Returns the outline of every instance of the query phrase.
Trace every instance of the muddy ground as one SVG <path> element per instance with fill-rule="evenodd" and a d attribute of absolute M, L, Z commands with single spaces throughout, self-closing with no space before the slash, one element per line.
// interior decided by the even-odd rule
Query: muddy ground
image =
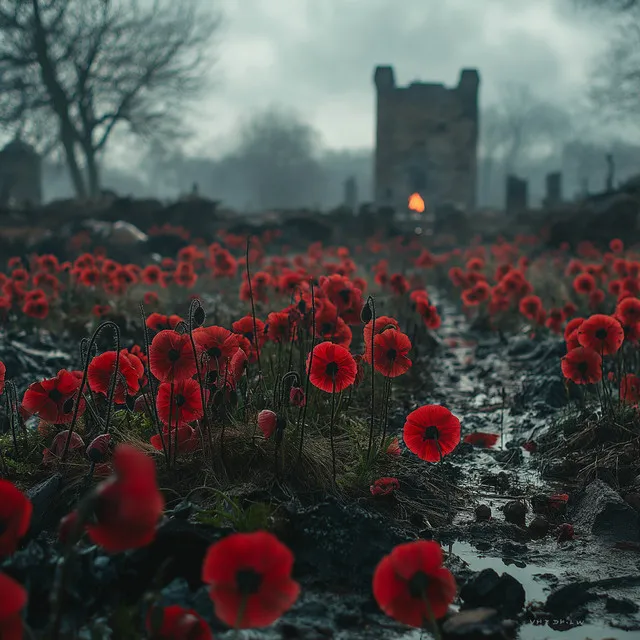
<path fill-rule="evenodd" d="M 403 388 L 395 398 L 390 427 L 400 436 L 406 413 L 422 403 L 443 403 L 461 418 L 463 435 L 477 430 L 501 434 L 493 449 L 479 449 L 462 443 L 441 470 L 426 466 L 424 474 L 445 473 L 463 500 L 449 523 L 430 522 L 419 517 L 398 518 L 394 505 L 381 505 L 369 497 L 355 501 L 288 495 L 283 487 L 272 487 L 282 505 L 276 531 L 296 556 L 294 575 L 302 584 L 302 595 L 292 610 L 268 630 L 242 632 L 242 639 L 420 639 L 429 634 L 401 626 L 381 614 L 371 595 L 371 577 L 376 563 L 399 542 L 432 536 L 449 552 L 446 562 L 459 582 L 460 594 L 455 608 L 474 612 L 451 616 L 442 627 L 443 638 L 599 639 L 640 637 L 640 513 L 599 478 L 558 477 L 562 461 L 547 453 L 530 453 L 520 445 L 562 437 L 556 424 L 570 411 L 559 364 L 564 348 L 560 338 L 535 338 L 528 335 L 508 336 L 477 331 L 457 308 L 443 301 L 440 305 L 444 321 L 435 355 L 417 357 L 414 370 L 421 371 L 410 389 Z M 210 622 L 216 639 L 235 637 L 215 620 L 211 603 L 199 580 L 201 561 L 207 546 L 229 532 L 192 523 L 190 504 L 172 503 L 155 541 L 149 548 L 112 557 L 86 546 L 75 562 L 67 596 L 66 628 L 83 627 L 80 638 L 129 638 L 131 607 L 154 583 L 167 603 L 193 607 Z M 23 548 L 1 566 L 29 589 L 28 623 L 36 630 L 44 628 L 49 613 L 47 604 L 59 551 L 53 532 L 62 507 L 55 500 L 62 490 L 62 480 L 55 475 L 30 493 L 35 506 L 33 529 Z M 22 372 L 15 381 L 20 391 L 35 379 L 50 375 L 78 360 L 75 343 L 44 334 L 11 336 L 2 343 L 0 357 L 9 368 Z M 570 494 L 566 513 L 541 513 L 540 497 L 558 493 Z M 559 542 L 557 529 L 564 521 L 575 525 L 575 540 Z M 113 623 L 113 611 L 122 626 L 110 636 L 102 633 L 107 615 Z M 476 510 L 481 504 L 490 508 L 490 519 L 480 522 Z"/>

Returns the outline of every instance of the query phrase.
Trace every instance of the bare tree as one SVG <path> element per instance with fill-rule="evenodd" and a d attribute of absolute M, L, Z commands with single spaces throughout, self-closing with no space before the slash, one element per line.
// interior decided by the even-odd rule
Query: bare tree
<path fill-rule="evenodd" d="M 295 114 L 276 108 L 269 108 L 248 120 L 241 129 L 239 145 L 228 161 L 233 162 L 245 182 L 247 191 L 253 196 L 253 205 L 265 208 L 293 208 L 317 203 L 321 198 L 324 178 L 319 157 L 319 136 L 310 125 L 300 120 Z"/>
<path fill-rule="evenodd" d="M 182 128 L 180 110 L 202 92 L 211 62 L 212 40 L 217 31 L 218 17 L 193 0 L 152 0 L 0 0 L 0 126 L 6 130 L 28 130 L 45 151 L 61 145 L 77 196 L 97 195 L 100 189 L 99 158 L 116 130 L 126 125 L 130 134 L 149 138 L 177 134 Z"/>

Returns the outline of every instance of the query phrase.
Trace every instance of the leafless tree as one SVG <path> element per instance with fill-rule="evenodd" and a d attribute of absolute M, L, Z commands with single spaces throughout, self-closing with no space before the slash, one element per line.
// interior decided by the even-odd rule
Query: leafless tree
<path fill-rule="evenodd" d="M 217 32 L 218 16 L 193 0 L 0 0 L 0 126 L 7 131 L 23 130 L 29 133 L 45 151 L 61 146 L 78 197 L 98 195 L 100 188 L 99 159 L 116 129 L 125 128 L 132 134 L 149 138 L 178 134 L 182 129 L 181 110 L 200 94 L 205 86 L 211 61 L 213 39 Z"/>
<path fill-rule="evenodd" d="M 320 201 L 322 194 L 323 173 L 319 157 L 319 138 L 315 130 L 296 115 L 281 109 L 272 107 L 251 117 L 242 127 L 238 146 L 227 161 L 233 163 L 246 185 L 247 194 L 251 194 L 254 206 L 265 208 L 296 208 Z"/>

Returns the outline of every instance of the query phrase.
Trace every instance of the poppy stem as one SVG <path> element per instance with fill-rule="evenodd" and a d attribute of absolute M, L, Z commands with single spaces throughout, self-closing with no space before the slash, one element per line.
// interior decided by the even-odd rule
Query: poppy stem
<path fill-rule="evenodd" d="M 15 427 L 15 422 L 13 413 L 8 392 L 5 395 L 6 413 L 10 423 L 12 438 L 16 459 L 17 461 L 19 455 L 18 446 Z"/>
<path fill-rule="evenodd" d="M 330 424 L 330 438 L 332 457 L 332 461 L 333 483 L 335 487 L 337 474 L 336 469 L 336 458 L 334 438 L 335 414 L 336 414 L 335 407 L 336 402 L 335 401 L 335 373 L 332 377 L 333 381 L 332 388 L 331 417 Z"/>
<path fill-rule="evenodd" d="M 312 316 L 312 335 L 309 359 L 309 365 L 306 372 L 305 391 L 305 395 L 306 401 L 302 411 L 302 415 L 300 425 L 300 436 L 298 456 L 298 464 L 300 463 L 302 455 L 303 447 L 304 433 L 307 407 L 310 401 L 309 393 L 310 389 L 310 379 L 309 375 L 312 367 L 313 362 L 316 333 L 316 317 L 315 298 L 313 280 L 310 283 L 311 302 Z"/>
<path fill-rule="evenodd" d="M 234 627 L 234 639 L 238 640 L 241 638 L 240 634 L 240 630 L 241 626 L 247 606 L 247 602 L 248 598 L 246 595 L 243 595 L 238 610 L 236 620 Z"/>
<path fill-rule="evenodd" d="M 171 432 L 172 414 L 174 398 L 174 384 L 172 381 L 170 384 L 170 398 L 169 402 L 168 423 L 167 427 L 168 437 L 168 447 L 169 465 L 171 468 L 172 454 L 172 436 Z M 176 441 L 173 445 L 177 447 L 177 432 L 176 435 Z"/>
<path fill-rule="evenodd" d="M 250 249 L 251 235 L 248 234 L 246 248 L 246 263 L 245 265 L 250 297 L 253 326 L 253 339 L 255 342 L 256 356 L 258 367 L 259 380 L 264 383 L 260 352 L 260 347 L 257 332 L 257 327 L 255 305 L 250 270 L 249 251 Z"/>
<path fill-rule="evenodd" d="M 382 436 L 381 441 L 380 448 L 381 452 L 384 448 L 387 431 L 387 428 L 389 411 L 391 395 L 391 377 L 387 377 L 385 383 L 384 396 L 384 413 L 382 429 Z"/>
<path fill-rule="evenodd" d="M 441 634 L 431 606 L 425 591 L 422 594 L 423 603 L 424 603 L 431 629 L 436 640 L 442 640 Z"/>
<path fill-rule="evenodd" d="M 373 445 L 374 431 L 375 396 L 375 378 L 374 355 L 375 324 L 376 320 L 375 302 L 372 296 L 369 296 L 367 300 L 367 305 L 371 309 L 372 317 L 370 321 L 372 326 L 371 345 L 371 351 L 370 355 L 371 359 L 371 394 L 370 417 L 370 423 L 369 440 L 367 454 L 367 460 L 370 460 L 371 450 Z"/>

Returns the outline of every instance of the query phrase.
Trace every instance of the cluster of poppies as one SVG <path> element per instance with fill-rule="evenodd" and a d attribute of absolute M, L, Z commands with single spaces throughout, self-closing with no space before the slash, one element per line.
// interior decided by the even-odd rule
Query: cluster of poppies
<path fill-rule="evenodd" d="M 217 618 L 234 629 L 266 627 L 292 607 L 300 594 L 300 586 L 292 577 L 294 558 L 293 553 L 270 532 L 232 534 L 212 545 L 203 559 L 202 580 L 208 587 Z M 96 486 L 60 524 L 59 536 L 63 544 L 73 546 L 85 532 L 93 543 L 112 553 L 143 547 L 152 542 L 164 508 L 164 499 L 157 486 L 155 465 L 152 459 L 130 445 L 118 445 L 113 456 L 113 474 Z M 455 579 L 442 564 L 442 550 L 434 541 L 418 541 L 400 545 L 380 562 L 373 576 L 373 593 L 381 609 L 396 620 L 417 627 L 430 624 L 443 617 L 456 594 Z M 213 637 L 209 627 L 199 614 L 176 605 L 164 607 L 152 603 L 147 612 L 145 622 L 149 637 L 181 640 L 186 637 L 205 640 Z M 32 510 L 31 501 L 9 481 L 0 480 L 0 558 L 15 552 L 29 528 Z M 27 602 L 27 594 L 24 588 L 8 575 L 0 573 L 0 585 L 3 597 L 0 603 L 0 637 L 10 640 L 21 640 L 23 636 L 22 612 Z"/>

